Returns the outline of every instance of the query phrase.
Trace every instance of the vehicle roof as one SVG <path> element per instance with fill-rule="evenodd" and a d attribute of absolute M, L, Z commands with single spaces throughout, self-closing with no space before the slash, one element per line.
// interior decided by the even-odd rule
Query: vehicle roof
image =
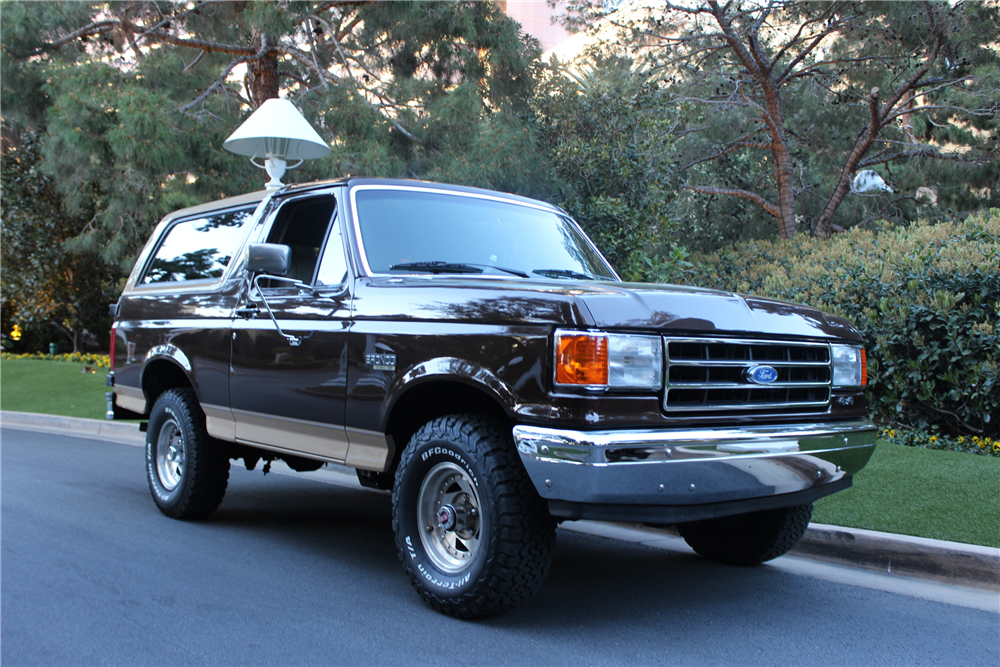
<path fill-rule="evenodd" d="M 420 180 L 372 178 L 353 178 L 346 181 L 350 187 L 362 185 L 391 185 L 417 187 L 422 187 L 472 194 L 484 195 L 506 199 L 516 202 L 537 206 L 542 206 L 564 214 L 562 209 L 550 203 L 514 194 L 481 188 Z"/>
<path fill-rule="evenodd" d="M 234 207 L 246 204 L 258 203 L 269 195 L 271 191 L 264 190 L 217 200 L 194 206 L 174 211 L 164 218 L 165 221 L 186 217 L 217 210 L 224 208 Z"/>
<path fill-rule="evenodd" d="M 550 203 L 513 194 L 481 188 L 410 179 L 366 178 L 352 178 L 332 179 L 299 184 L 290 184 L 278 190 L 264 190 L 218 200 L 172 212 L 167 218 L 171 220 L 225 208 L 259 202 L 271 195 L 279 196 L 287 194 L 307 192 L 311 190 L 346 184 L 350 187 L 365 185 L 379 185 L 423 187 L 469 194 L 485 195 L 507 199 L 511 201 L 549 208 L 559 213 L 566 214 L 562 209 Z"/>

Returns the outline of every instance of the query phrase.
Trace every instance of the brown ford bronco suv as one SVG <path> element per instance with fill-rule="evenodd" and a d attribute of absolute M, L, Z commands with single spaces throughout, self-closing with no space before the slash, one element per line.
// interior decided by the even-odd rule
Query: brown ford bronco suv
<path fill-rule="evenodd" d="M 814 500 L 848 487 L 873 452 L 876 434 L 864 407 L 865 355 L 859 335 L 848 321 L 799 305 L 691 287 L 623 283 L 576 224 L 561 209 L 535 200 L 470 188 L 410 181 L 355 179 L 283 187 L 179 211 L 163 219 L 140 255 L 115 310 L 108 417 L 145 419 L 147 476 L 154 501 L 165 515 L 181 519 L 207 516 L 224 500 L 231 459 L 242 459 L 247 468 L 280 458 L 298 472 L 335 462 L 355 469 L 363 485 L 392 491 L 392 521 L 399 556 L 417 592 L 435 609 L 460 617 L 490 616 L 519 604 L 539 588 L 549 569 L 557 521 L 583 519 L 674 525 L 695 551 L 712 560 L 738 564 L 760 563 L 787 552 L 805 532 Z"/>

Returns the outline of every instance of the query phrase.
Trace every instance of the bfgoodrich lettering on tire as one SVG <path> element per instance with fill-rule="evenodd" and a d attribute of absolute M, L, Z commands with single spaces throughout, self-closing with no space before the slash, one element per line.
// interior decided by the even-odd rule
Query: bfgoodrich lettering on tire
<path fill-rule="evenodd" d="M 172 389 L 161 394 L 151 411 L 146 438 L 146 470 L 152 496 L 160 510 L 169 517 L 180 519 L 200 518 L 212 513 L 221 503 L 228 485 L 229 461 L 225 453 L 208 435 L 205 428 L 205 419 L 192 389 Z"/>
<path fill-rule="evenodd" d="M 498 422 L 475 415 L 456 415 L 436 419 L 424 425 L 413 437 L 403 453 L 396 475 L 392 498 L 393 524 L 399 557 L 421 597 L 436 610 L 460 618 L 477 618 L 498 614 L 523 602 L 539 588 L 549 569 L 555 537 L 555 524 L 523 469 L 511 441 L 510 429 Z"/>

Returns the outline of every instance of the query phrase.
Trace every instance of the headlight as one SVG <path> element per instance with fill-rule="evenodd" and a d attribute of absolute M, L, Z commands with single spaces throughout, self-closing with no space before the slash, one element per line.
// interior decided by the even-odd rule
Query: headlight
<path fill-rule="evenodd" d="M 833 387 L 860 387 L 867 385 L 867 366 L 866 353 L 863 347 L 843 345 L 831 345 L 833 365 Z"/>
<path fill-rule="evenodd" d="M 555 385 L 595 388 L 659 389 L 662 383 L 662 342 L 659 336 L 650 336 L 593 332 L 557 331 L 555 335 Z"/>

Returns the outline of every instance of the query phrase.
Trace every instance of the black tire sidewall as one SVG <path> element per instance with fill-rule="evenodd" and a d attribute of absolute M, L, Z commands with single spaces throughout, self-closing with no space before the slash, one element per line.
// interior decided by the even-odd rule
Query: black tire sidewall
<path fill-rule="evenodd" d="M 396 541 L 403 564 L 420 583 L 435 595 L 444 598 L 461 596 L 476 586 L 486 564 L 493 540 L 492 531 L 491 500 L 484 484 L 485 480 L 473 456 L 452 442 L 438 439 L 417 443 L 398 479 L 395 492 L 398 496 Z M 438 568 L 427 554 L 421 541 L 418 520 L 418 501 L 421 485 L 427 474 L 440 463 L 454 463 L 466 472 L 476 489 L 480 505 L 480 543 L 476 554 L 467 567 L 457 573 L 444 572 Z"/>
<path fill-rule="evenodd" d="M 170 510 L 176 507 L 181 501 L 189 484 L 189 470 L 193 436 L 184 406 L 168 392 L 159 398 L 151 412 L 146 435 L 146 467 L 149 486 L 155 502 L 162 510 Z M 176 424 L 184 439 L 185 455 L 185 469 L 180 481 L 173 490 L 166 489 L 162 483 L 157 468 L 156 458 L 159 435 L 163 426 L 171 420 Z"/>

